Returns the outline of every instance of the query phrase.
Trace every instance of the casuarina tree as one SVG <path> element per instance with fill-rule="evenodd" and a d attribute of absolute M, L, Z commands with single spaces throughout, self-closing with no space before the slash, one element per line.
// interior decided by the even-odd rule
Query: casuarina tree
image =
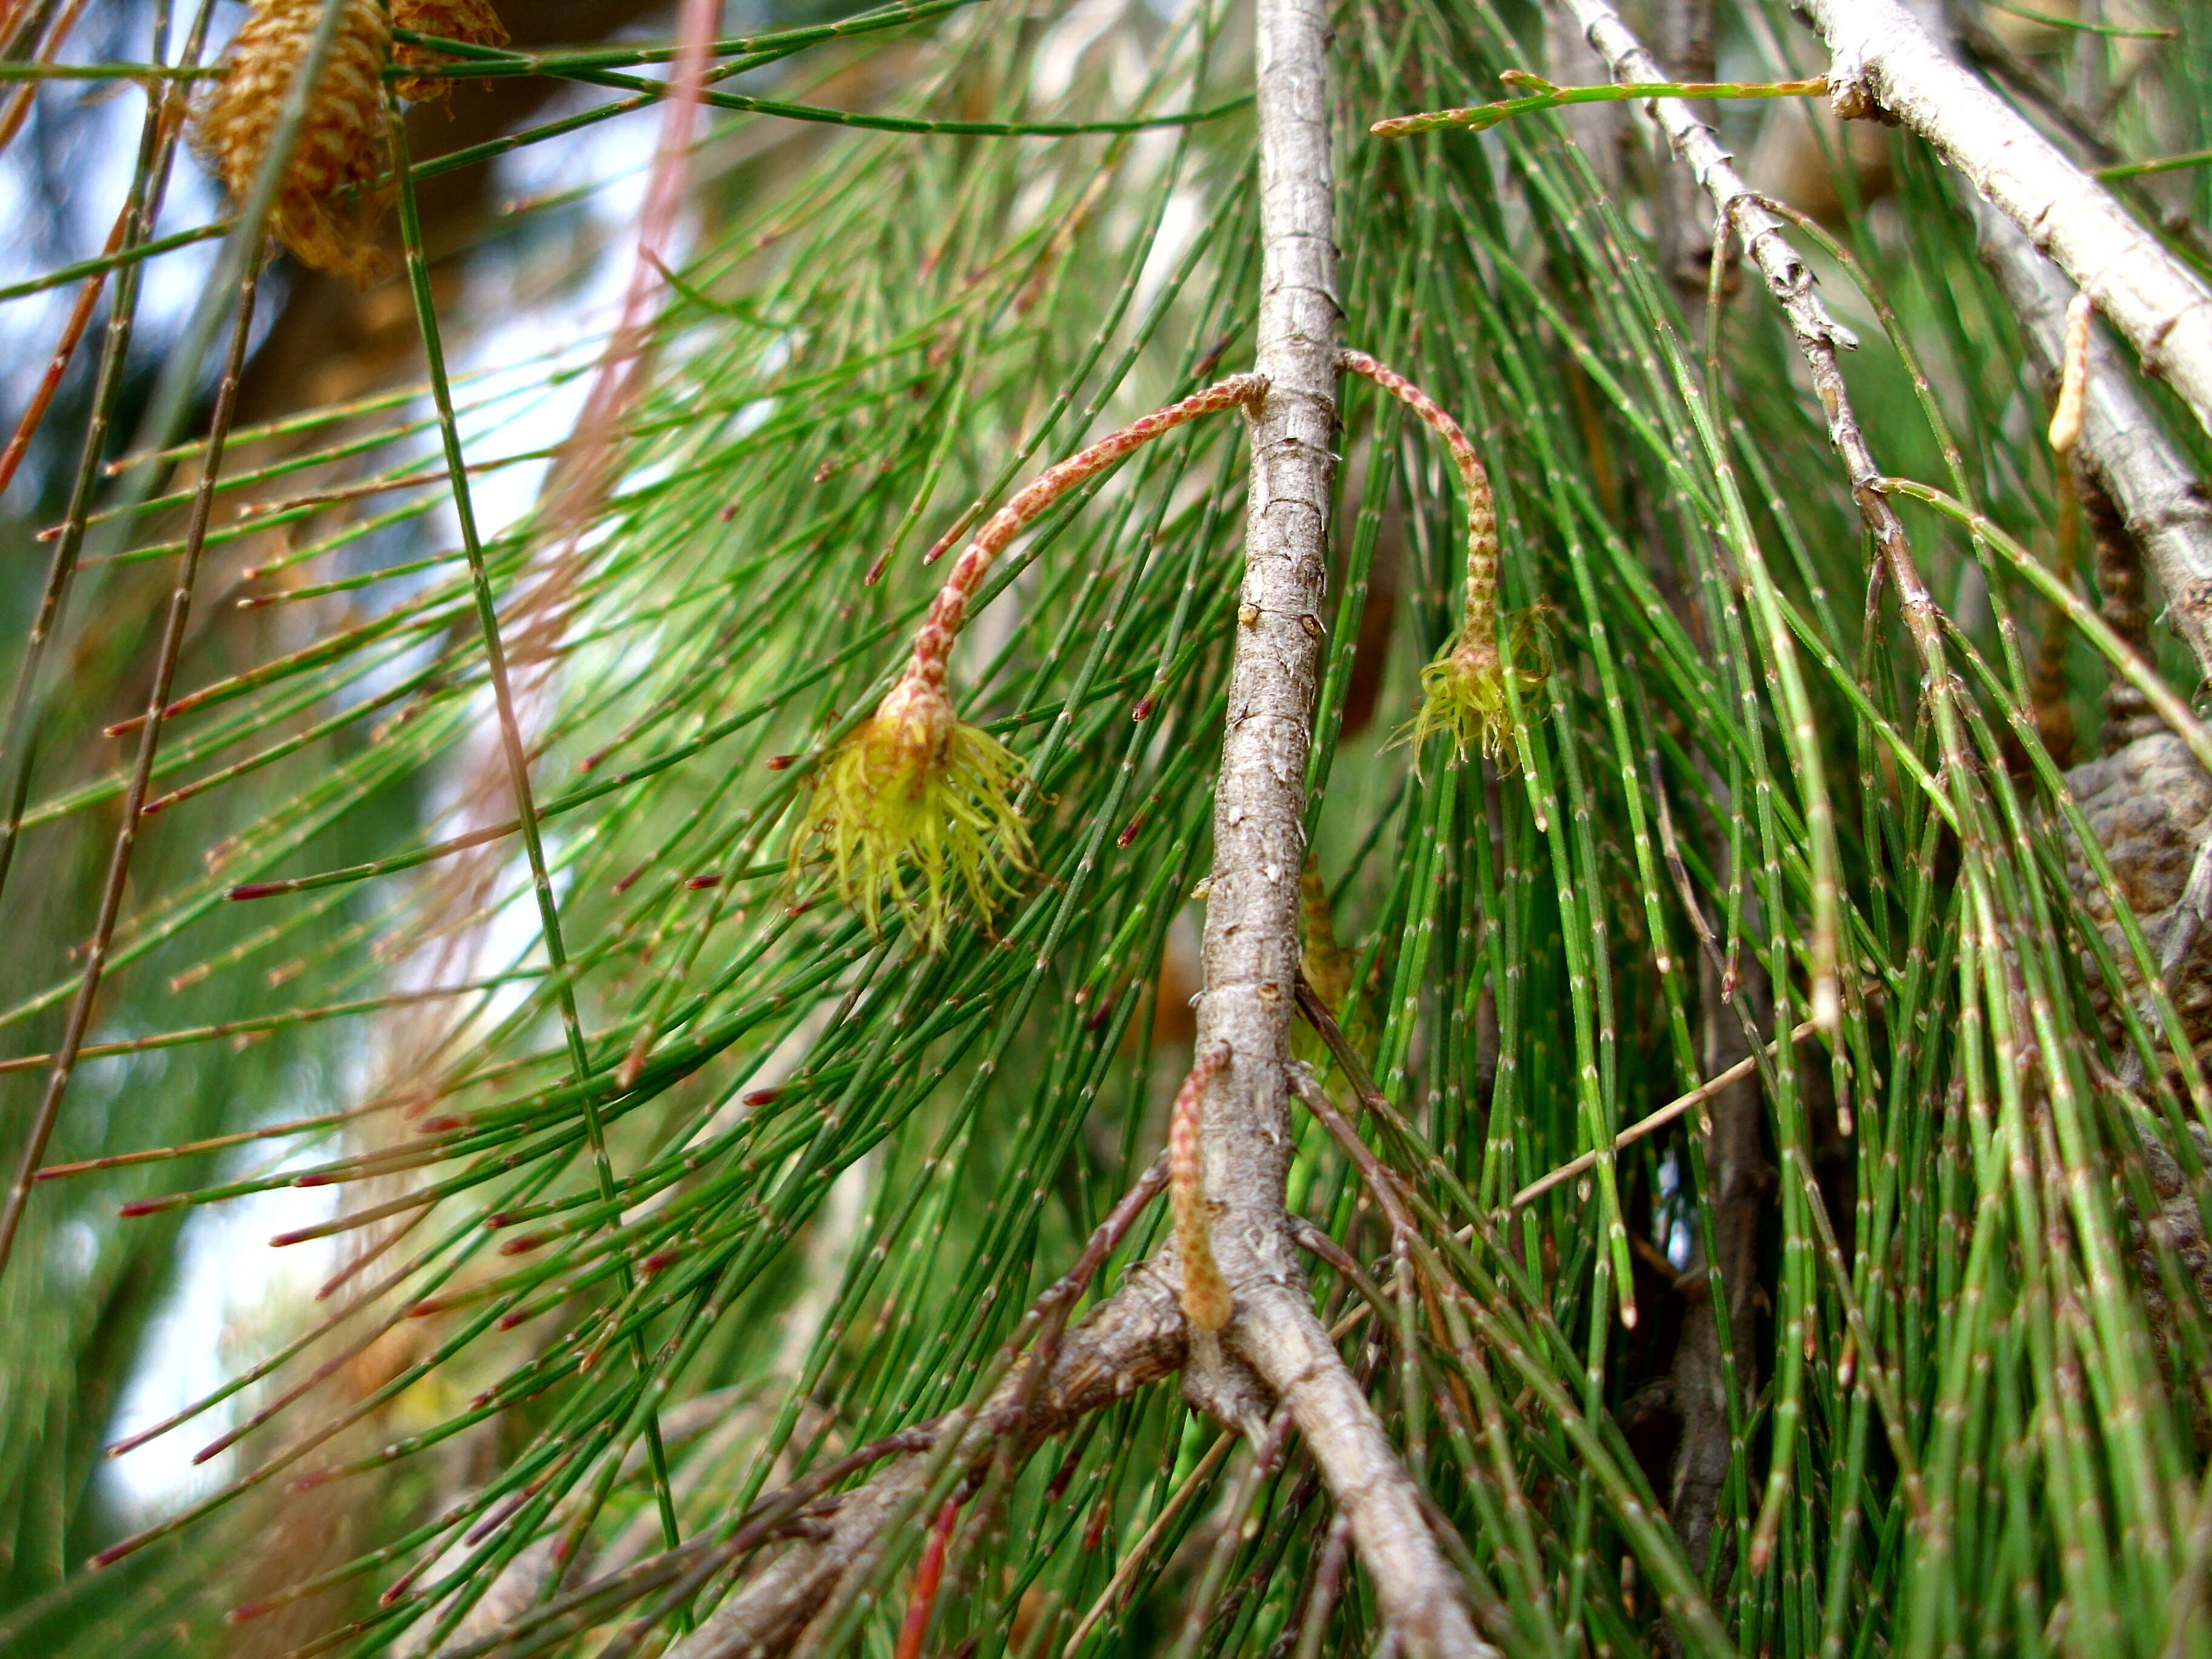
<path fill-rule="evenodd" d="M 2195 700 L 2212 662 L 2212 16 L 2197 0 L 909 0 L 856 11 L 699 0 L 0 0 L 0 154 L 24 229 L 6 271 L 0 741 L 0 1652 L 47 1656 L 1369 1656 L 2212 1654 L 2212 735 Z"/>

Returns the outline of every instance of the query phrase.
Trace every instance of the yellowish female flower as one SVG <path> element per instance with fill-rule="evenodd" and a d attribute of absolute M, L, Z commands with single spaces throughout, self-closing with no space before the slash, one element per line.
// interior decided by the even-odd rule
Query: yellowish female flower
<path fill-rule="evenodd" d="M 1407 732 L 1417 751 L 1431 737 L 1449 734 L 1456 759 L 1462 761 L 1477 751 L 1510 769 L 1518 763 L 1508 683 L 1523 700 L 1542 689 L 1547 669 L 1520 667 L 1500 655 L 1493 613 L 1467 619 L 1460 631 L 1419 674 L 1424 697 Z M 1510 630 L 1516 641 L 1523 645 L 1536 638 L 1526 618 L 1516 618 Z"/>
<path fill-rule="evenodd" d="M 1516 668 L 1506 661 L 1498 644 L 1496 603 L 1498 546 L 1493 499 L 1486 471 L 1469 440 L 1451 416 L 1404 377 L 1364 353 L 1348 350 L 1340 355 L 1344 368 L 1367 379 L 1407 405 L 1444 441 L 1461 474 L 1468 500 L 1468 531 L 1466 588 L 1461 628 L 1442 653 L 1420 672 L 1423 701 L 1407 732 L 1417 751 L 1432 737 L 1449 734 L 1460 760 L 1476 751 L 1508 766 L 1517 756 L 1507 677 L 1516 692 L 1532 691 L 1542 684 L 1543 672 Z"/>
<path fill-rule="evenodd" d="M 981 729 L 959 721 L 943 689 L 908 678 L 885 696 L 872 716 L 842 743 L 823 769 L 794 853 L 818 840 L 841 895 L 878 934 L 885 905 L 896 910 L 931 951 L 940 950 L 957 902 L 987 917 L 1000 896 L 1016 891 L 1012 876 L 1033 867 L 1028 829 L 1011 803 L 1021 763 L 1003 744 Z"/>

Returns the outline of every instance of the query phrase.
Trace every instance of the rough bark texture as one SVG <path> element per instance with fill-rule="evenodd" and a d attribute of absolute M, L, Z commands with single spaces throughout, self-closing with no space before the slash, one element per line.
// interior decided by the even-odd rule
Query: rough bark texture
<path fill-rule="evenodd" d="M 2162 728 L 2066 775 L 2090 830 L 2111 865 L 2118 890 L 2135 914 L 2200 1065 L 2212 1060 L 2212 928 L 2205 925 L 2212 902 L 2212 781 L 2180 738 Z M 2156 1253 L 2171 1250 L 2202 1309 L 2212 1309 L 2212 1247 L 2208 1245 L 2196 1182 L 2175 1153 L 2172 1131 L 2138 1105 L 2131 1110 L 2156 1211 L 2131 1213 L 2130 1226 L 2134 1265 L 2146 1302 L 2150 1333 L 2164 1363 L 2178 1322 Z M 2118 965 L 2124 994 L 2155 1031 L 2142 979 L 2106 897 L 2078 848 L 2069 843 L 2069 878 Z M 2119 1012 L 2091 953 L 2084 950 L 2085 978 L 2106 1043 L 2121 1054 L 2119 1083 L 2131 1094 L 2141 1085 L 2144 1068 L 2125 1036 Z M 2199 1448 L 2212 1447 L 2212 1419 L 2199 1393 L 2191 1404 Z M 2212 1140 L 2192 1121 L 2195 1164 L 2212 1168 Z M 2161 1042 L 2160 1059 L 2170 1085 L 2183 1088 L 2173 1058 Z"/>
<path fill-rule="evenodd" d="M 1214 818 L 1215 854 L 1203 943 L 1198 1038 L 1200 1052 L 1224 1048 L 1229 1058 L 1207 1090 L 1202 1146 L 1206 1195 L 1214 1206 L 1214 1250 L 1235 1298 L 1233 1319 L 1219 1338 L 1193 1334 L 1191 1392 L 1249 1417 L 1249 1383 L 1237 1375 L 1241 1360 L 1291 1413 L 1345 1516 L 1393 1637 L 1410 1656 L 1483 1654 L 1451 1572 L 1421 1515 L 1418 1492 L 1395 1456 L 1373 1409 L 1316 1317 L 1291 1238 L 1283 1197 L 1290 1145 L 1285 1066 L 1298 969 L 1305 793 L 1335 466 L 1338 306 L 1324 0 L 1261 0 L 1256 15 L 1263 260 L 1255 368 L 1269 387 L 1255 415 L 1244 573 Z"/>
<path fill-rule="evenodd" d="M 2162 729 L 2067 774 L 2068 785 L 2112 866 L 2117 884 L 2161 963 L 2186 1036 L 2202 1063 L 2212 1063 L 2212 927 L 2204 927 L 2202 860 L 2212 836 L 2212 782 L 2180 738 Z M 2106 897 L 2077 850 L 2069 848 L 2069 874 L 2087 910 L 2114 956 L 2122 983 L 2130 1000 L 2143 1006 L 2142 977 Z M 2123 1028 L 2094 959 L 2084 951 L 2090 1000 L 2116 1053 L 2126 1048 Z"/>
<path fill-rule="evenodd" d="M 2189 644 L 2203 672 L 2212 676 L 2212 498 L 2134 389 L 2118 355 L 2094 332 L 2083 424 L 2075 454 L 2108 497 L 2149 562 L 2167 599 L 2167 620 Z M 2063 349 L 2065 312 L 2076 290 L 2012 222 L 1985 203 L 1975 204 L 1982 254 L 2020 319 L 2039 374 L 2048 386 L 2056 386 Z"/>
<path fill-rule="evenodd" d="M 2093 565 L 2100 613 L 2120 639 L 2140 656 L 2151 656 L 2150 615 L 2140 544 L 2100 480 L 2082 465 L 2078 452 L 2075 459 L 2076 484 L 2093 550 Z M 2142 691 L 2129 680 L 2115 675 L 2104 693 L 2105 725 L 2100 734 L 2100 750 L 2108 754 L 2165 726 Z"/>
<path fill-rule="evenodd" d="M 1287 1407 L 1352 1532 L 1396 1650 L 1413 1659 L 1472 1659 L 1496 1652 L 1476 1637 L 1456 1579 L 1423 1519 L 1419 1497 L 1362 1389 L 1315 1316 L 1286 1215 L 1289 1032 L 1299 969 L 1304 811 L 1335 464 L 1338 331 L 1324 0 L 1260 0 L 1258 37 L 1263 259 L 1256 363 L 1267 392 L 1252 414 L 1253 459 L 1243 580 L 1219 777 L 1197 1032 L 1199 1053 L 1220 1057 L 1206 1076 L 1198 1152 L 1213 1249 L 1232 1297 L 1232 1316 L 1219 1334 L 1193 1328 L 1178 1304 L 1179 1270 L 1171 1249 L 1133 1272 L 1127 1285 L 1070 1336 L 1017 1441 L 1018 1454 L 1079 1415 L 1181 1366 L 1191 1399 L 1249 1434 Z M 791 1544 L 673 1650 L 672 1659 L 730 1659 L 787 1651 L 849 1575 L 874 1561 L 890 1528 L 920 1496 L 930 1459 L 913 1453 L 840 1498 L 823 1534 Z M 993 1413 L 1012 1400 L 1018 1373 L 965 1433 L 955 1459 L 977 1468 L 1001 1442 Z"/>
<path fill-rule="evenodd" d="M 1895 0 L 1796 0 L 1798 8 L 1824 34 L 1834 59 L 1829 75 L 1832 100 L 1839 115 L 1893 118 L 1923 137 L 2049 256 L 2134 345 L 2146 370 L 2166 380 L 2212 431 L 2212 295 L 2112 197 L 1948 52 Z"/>
<path fill-rule="evenodd" d="M 1745 247 L 1745 256 L 1760 272 L 1787 321 L 1828 421 L 1831 439 L 1845 469 L 1855 501 L 1891 580 L 1925 675 L 1944 673 L 1941 621 L 1902 525 L 1883 488 L 1883 477 L 1853 410 L 1839 363 L 1840 351 L 1856 348 L 1856 339 L 1829 314 L 1814 289 L 1812 275 L 1784 236 L 1784 222 L 1750 191 L 1716 135 L 1675 100 L 1660 100 L 1650 105 L 1651 113 Z M 1606 0 L 1556 0 L 1571 9 L 1619 81 L 1663 80 L 1656 64 Z"/>

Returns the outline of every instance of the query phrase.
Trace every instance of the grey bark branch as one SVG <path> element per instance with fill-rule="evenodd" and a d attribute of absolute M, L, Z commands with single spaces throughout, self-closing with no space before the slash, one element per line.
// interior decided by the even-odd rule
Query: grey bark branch
<path fill-rule="evenodd" d="M 2093 334 L 2083 427 L 2075 453 L 2108 495 L 2155 574 L 2168 602 L 2167 619 L 2190 646 L 2203 674 L 2212 677 L 2212 499 L 2130 383 L 2128 369 L 2106 342 Z M 2056 387 L 2063 350 L 2065 311 L 2076 289 L 2008 218 L 1984 203 L 1975 204 L 1982 255 L 2020 319 L 2039 375 L 2048 387 Z"/>
<path fill-rule="evenodd" d="M 1881 488 L 1881 475 L 1856 416 L 1840 368 L 1839 351 L 1856 348 L 1856 338 L 1830 316 L 1814 289 L 1812 275 L 1784 236 L 1783 221 L 1751 191 L 1715 133 L 1675 100 L 1656 100 L 1651 112 L 1713 202 L 1718 216 L 1731 226 L 1785 316 L 1827 418 L 1831 440 L 1844 464 L 1862 518 L 1897 589 L 1899 603 L 1929 676 L 1941 672 L 1940 629 L 1934 602 L 1917 567 L 1901 522 Z M 1619 82 L 1664 79 L 1658 67 L 1607 0 L 1554 0 L 1570 9 Z"/>
<path fill-rule="evenodd" d="M 2098 182 L 2077 168 L 2021 115 L 1956 60 L 1894 0 L 1795 0 L 1798 9 L 1821 31 L 1832 55 L 1830 95 L 1838 115 L 1887 114 L 1923 137 L 2080 287 L 2136 349 L 2146 371 L 2166 379 L 2212 431 L 2212 294 Z"/>
<path fill-rule="evenodd" d="M 933 1455 L 919 1451 L 903 1455 L 843 1497 L 827 1519 L 826 1535 L 795 1542 L 729 1597 L 669 1655 L 669 1659 L 763 1659 L 787 1653 L 849 1572 L 866 1568 L 884 1544 L 886 1530 L 927 1481 Z M 1121 1288 L 1067 1334 L 1020 1428 L 1017 1452 L 1023 1454 L 1090 1412 L 1171 1374 L 1185 1362 L 1188 1343 L 1173 1267 L 1155 1259 L 1133 1267 Z M 992 1457 L 1006 1429 L 1000 1408 L 1015 1402 L 1024 1385 L 1024 1369 L 1018 1365 L 966 1430 L 954 1457 L 971 1470 Z"/>
<path fill-rule="evenodd" d="M 1477 1638 L 1457 1580 L 1423 1517 L 1420 1497 L 1361 1388 L 1314 1312 L 1287 1215 L 1289 1030 L 1299 968 L 1306 790 L 1335 466 L 1338 332 L 1326 0 L 1259 0 L 1257 40 L 1263 260 L 1255 368 L 1268 392 L 1252 418 L 1252 473 L 1243 584 L 1214 817 L 1215 854 L 1204 937 L 1197 1048 L 1230 1056 L 1207 1086 L 1200 1150 L 1214 1249 L 1233 1296 L 1232 1319 L 1218 1334 L 1194 1329 L 1182 1316 L 1172 1250 L 1145 1265 L 1068 1340 L 1021 1431 L 1024 1450 L 1082 1413 L 1182 1366 L 1187 1395 L 1248 1433 L 1286 1407 L 1310 1449 L 1371 1578 L 1391 1640 L 1411 1659 L 1494 1659 L 1496 1651 Z M 888 1528 L 920 1494 L 931 1459 L 913 1454 L 842 1498 L 823 1536 L 793 1543 L 674 1650 L 671 1659 L 729 1659 L 785 1651 L 849 1576 L 874 1560 Z M 994 1399 L 966 1431 L 954 1457 L 978 1463 L 1000 1443 Z M 1021 1384 L 1018 1371 L 1000 1392 L 1010 1401 Z"/>
<path fill-rule="evenodd" d="M 1306 773 L 1322 635 L 1326 554 L 1335 466 L 1338 309 L 1325 0 L 1259 0 L 1257 33 L 1262 271 L 1255 367 L 1269 388 L 1255 416 L 1246 556 L 1214 816 L 1215 860 L 1207 898 L 1197 1034 L 1200 1053 L 1223 1047 L 1231 1058 L 1208 1086 L 1200 1139 L 1206 1193 L 1214 1209 L 1213 1248 L 1234 1297 L 1233 1317 L 1219 1340 L 1194 1333 L 1188 1389 L 1200 1399 L 1223 1398 L 1238 1416 L 1251 1415 L 1241 1361 L 1292 1414 L 1349 1526 L 1391 1633 L 1408 1655 L 1460 1659 L 1492 1651 L 1476 1637 L 1455 1577 L 1425 1523 L 1415 1485 L 1397 1459 L 1374 1410 L 1314 1314 L 1283 1204 L 1288 1155 L 1287 1042 L 1299 967 Z"/>
<path fill-rule="evenodd" d="M 1830 315 L 1814 289 L 1812 274 L 1786 239 L 1784 222 L 1767 209 L 1743 178 L 1717 135 L 1683 100 L 1653 100 L 1647 107 L 1711 203 L 1717 220 L 1725 220 L 1741 240 L 1749 261 L 1759 270 L 1803 349 L 1824 349 L 1831 360 L 1837 349 L 1856 349 L 1856 338 Z M 1671 78 L 1605 0 L 1556 0 L 1574 19 L 1617 82 L 1649 83 Z"/>

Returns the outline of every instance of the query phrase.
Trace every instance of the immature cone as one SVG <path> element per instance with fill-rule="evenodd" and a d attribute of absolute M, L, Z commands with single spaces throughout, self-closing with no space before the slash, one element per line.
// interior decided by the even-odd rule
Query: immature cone
<path fill-rule="evenodd" d="M 283 246 L 304 263 L 366 283 L 377 274 L 383 262 L 366 232 L 374 205 L 365 196 L 343 201 L 336 194 L 345 185 L 368 185 L 380 172 L 385 155 L 381 74 L 390 41 L 390 23 L 377 0 L 344 0 L 344 15 L 272 209 L 271 228 Z M 240 203 L 252 192 L 295 76 L 308 52 L 323 11 L 322 0 L 258 0 L 227 55 L 227 75 L 194 110 L 194 148 Z"/>
<path fill-rule="evenodd" d="M 999 895 L 1015 890 L 1008 872 L 1030 868 L 1031 849 L 1026 829 L 1009 798 L 1022 766 L 1012 752 L 989 734 L 958 720 L 942 686 L 909 674 L 884 698 L 872 716 L 848 737 L 823 768 L 809 811 L 792 848 L 795 863 L 811 841 L 823 843 L 840 894 L 878 933 L 886 902 L 902 915 L 931 951 L 942 948 L 953 906 L 963 898 L 978 915 L 988 916 Z"/>
<path fill-rule="evenodd" d="M 442 39 L 490 47 L 504 46 L 511 38 L 489 0 L 392 0 L 391 20 L 395 27 Z M 412 103 L 444 99 L 453 85 L 451 77 L 409 76 L 395 82 L 398 94 Z M 455 61 L 447 55 L 404 42 L 394 46 L 392 60 L 404 68 L 427 68 Z"/>

